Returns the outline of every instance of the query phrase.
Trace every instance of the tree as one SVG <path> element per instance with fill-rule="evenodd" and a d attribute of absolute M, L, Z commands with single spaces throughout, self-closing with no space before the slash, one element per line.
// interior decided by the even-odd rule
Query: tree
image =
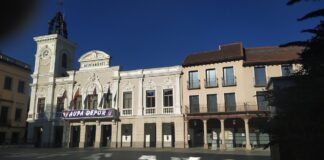
<path fill-rule="evenodd" d="M 293 76 L 288 78 L 293 85 L 277 90 L 270 91 L 268 96 L 270 104 L 276 108 L 276 114 L 269 122 L 265 131 L 271 135 L 270 145 L 279 145 L 280 159 L 299 160 L 321 159 L 324 148 L 324 23 L 323 19 L 324 15 L 324 9 L 318 9 L 307 14 L 297 21 L 303 21 L 312 18 L 322 18 L 319 24 L 313 28 L 301 31 L 313 34 L 311 39 L 304 41 L 298 41 L 285 44 L 282 47 L 294 45 L 303 46 L 304 48 L 300 55 L 300 64 L 302 65 L 299 71 L 294 74 Z M 286 4 L 291 5 L 301 1 L 300 0 L 291 0 Z"/>

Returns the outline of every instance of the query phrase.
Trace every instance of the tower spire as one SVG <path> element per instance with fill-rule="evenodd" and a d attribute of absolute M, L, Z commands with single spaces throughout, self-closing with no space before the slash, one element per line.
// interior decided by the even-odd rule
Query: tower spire
<path fill-rule="evenodd" d="M 62 10 L 63 2 L 62 0 L 58 0 L 57 7 L 57 12 L 55 16 L 49 21 L 48 26 L 48 34 L 58 34 L 66 38 L 68 37 L 67 28 L 66 22 L 65 22 L 63 14 L 61 10 Z"/>

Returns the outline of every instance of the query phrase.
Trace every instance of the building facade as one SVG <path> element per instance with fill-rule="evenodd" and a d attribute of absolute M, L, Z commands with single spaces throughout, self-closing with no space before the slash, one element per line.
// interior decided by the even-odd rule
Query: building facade
<path fill-rule="evenodd" d="M 186 145 L 190 147 L 202 146 L 208 148 L 225 150 L 239 148 L 246 148 L 246 150 L 265 146 L 269 141 L 269 135 L 260 132 L 265 125 L 270 113 L 270 109 L 266 100 L 264 92 L 267 82 L 270 77 L 288 76 L 298 68 L 297 61 L 299 58 L 298 53 L 302 48 L 294 47 L 285 48 L 275 47 L 246 48 L 240 43 L 232 43 L 234 44 L 221 45 L 218 50 L 194 54 L 187 56 L 183 63 L 183 112 L 185 115 L 185 125 Z"/>
<path fill-rule="evenodd" d="M 183 116 L 181 113 L 181 76 L 182 66 L 176 66 L 160 68 L 142 69 L 127 71 L 121 71 L 119 66 L 110 66 L 110 56 L 104 52 L 95 50 L 86 53 L 79 58 L 80 67 L 77 71 L 73 69 L 74 50 L 77 46 L 68 40 L 66 34 L 51 34 L 33 38 L 37 44 L 35 67 L 32 77 L 30 109 L 28 113 L 28 139 L 30 143 L 34 143 L 38 147 L 78 147 L 82 148 L 87 147 L 173 147 L 184 148 L 184 129 Z"/>
<path fill-rule="evenodd" d="M 30 81 L 30 77 L 31 69 L 29 65 L 5 55 L 0 53 L 0 101 L 0 144 L 19 144 L 24 143 L 26 122 L 25 120 L 26 118 L 29 102 L 29 89 L 28 85 Z"/>
<path fill-rule="evenodd" d="M 120 147 L 174 147 L 178 148 L 201 147 L 213 149 L 228 150 L 238 148 L 252 149 L 262 147 L 269 142 L 269 136 L 261 132 L 270 115 L 270 109 L 265 98 L 265 87 L 270 77 L 289 76 L 298 66 L 299 52 L 302 48 L 294 47 L 274 47 L 244 48 L 241 43 L 234 43 L 220 46 L 218 50 L 188 55 L 181 66 L 176 66 L 125 71 L 121 70 L 119 66 L 110 66 L 111 57 L 106 52 L 95 50 L 87 52 L 79 58 L 80 68 L 76 70 L 73 67 L 75 44 L 67 39 L 66 27 L 62 15 L 58 13 L 50 23 L 49 34 L 33 38 L 37 44 L 37 49 L 35 57 L 35 68 L 32 76 L 30 108 L 28 115 L 28 142 L 33 143 L 38 147 Z"/>

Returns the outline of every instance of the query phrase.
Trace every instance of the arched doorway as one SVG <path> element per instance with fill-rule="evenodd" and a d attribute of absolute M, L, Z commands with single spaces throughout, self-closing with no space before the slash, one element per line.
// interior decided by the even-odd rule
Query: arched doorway
<path fill-rule="evenodd" d="M 269 142 L 269 134 L 265 133 L 264 134 L 264 130 L 266 126 L 268 119 L 269 118 L 263 117 L 254 117 L 256 118 L 251 118 L 249 121 L 250 135 L 251 147 L 254 148 L 262 148 L 266 146 Z"/>
<path fill-rule="evenodd" d="M 221 128 L 220 120 L 216 119 L 209 119 L 207 122 L 207 139 L 208 147 L 213 149 L 220 148 L 220 139 L 221 141 L 220 133 L 221 131 L 220 126 Z"/>
<path fill-rule="evenodd" d="M 224 126 L 225 124 L 225 143 L 226 149 L 230 150 L 239 147 L 245 147 L 246 143 L 245 135 L 245 131 L 244 120 L 239 118 L 228 118 L 230 119 L 225 119 Z"/>
<path fill-rule="evenodd" d="M 188 140 L 189 142 L 189 147 L 202 147 L 204 143 L 204 139 L 203 138 L 204 134 L 203 129 L 203 124 L 202 120 L 196 119 L 191 119 L 193 120 L 189 120 L 188 134 L 189 134 Z"/>

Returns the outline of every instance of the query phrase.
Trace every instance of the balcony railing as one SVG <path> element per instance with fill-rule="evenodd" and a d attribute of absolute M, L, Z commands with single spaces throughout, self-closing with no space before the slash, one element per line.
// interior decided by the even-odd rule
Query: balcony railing
<path fill-rule="evenodd" d="M 237 85 L 236 76 L 235 76 L 231 79 L 229 79 L 225 80 L 223 76 L 222 79 L 222 85 L 223 87 L 230 86 L 236 86 Z"/>
<path fill-rule="evenodd" d="M 132 115 L 132 109 L 129 109 L 125 108 L 127 109 L 122 109 L 122 115 L 126 116 L 131 115 Z"/>
<path fill-rule="evenodd" d="M 218 87 L 218 78 L 214 79 L 216 80 L 205 80 L 207 79 L 204 80 L 205 84 L 205 88 L 213 88 Z"/>
<path fill-rule="evenodd" d="M 155 114 L 155 108 L 153 107 L 151 108 L 145 108 L 145 113 L 146 115 L 150 115 Z"/>
<path fill-rule="evenodd" d="M 189 114 L 202 113 L 219 113 L 224 112 L 222 113 L 229 112 L 239 112 L 258 111 L 270 111 L 270 106 L 264 106 L 258 105 L 254 102 L 250 102 L 250 103 L 237 104 L 236 106 L 230 106 L 230 107 L 223 104 L 217 104 L 217 106 L 211 107 L 207 107 L 207 105 L 199 105 L 199 107 L 195 107 L 185 106 L 185 113 Z"/>
<path fill-rule="evenodd" d="M 163 114 L 173 114 L 173 107 L 163 107 Z"/>
<path fill-rule="evenodd" d="M 187 81 L 187 89 L 200 89 L 200 80 L 196 80 L 194 81 Z"/>

